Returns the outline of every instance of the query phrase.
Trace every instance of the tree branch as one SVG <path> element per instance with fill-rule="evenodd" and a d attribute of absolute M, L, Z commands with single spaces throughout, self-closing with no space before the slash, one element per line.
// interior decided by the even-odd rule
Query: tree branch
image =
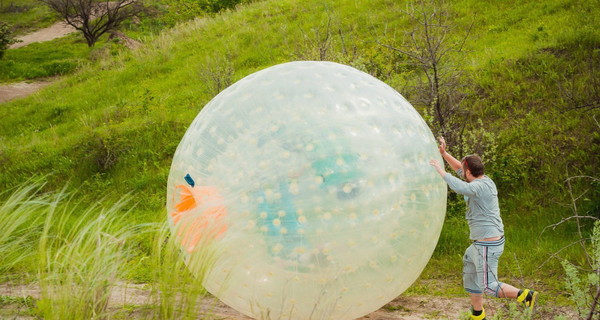
<path fill-rule="evenodd" d="M 545 227 L 542 231 L 540 235 L 544 233 L 546 229 L 551 228 L 554 230 L 555 230 L 555 228 L 563 223 L 573 219 L 585 219 L 600 220 L 600 218 L 592 216 L 570 216 L 566 218 L 564 218 L 559 222 Z"/>
<path fill-rule="evenodd" d="M 420 57 L 413 54 L 407 51 L 384 44 L 379 41 L 376 41 L 376 43 L 382 46 L 387 48 L 401 53 L 414 59 L 418 61 L 422 64 L 424 64 L 423 60 Z"/>
<path fill-rule="evenodd" d="M 598 301 L 600 298 L 600 287 L 599 287 L 593 300 L 593 303 L 591 307 L 590 311 L 588 315 L 587 320 L 592 320 L 593 318 L 594 313 L 596 313 L 596 311 L 595 310 L 598 303 Z"/>
<path fill-rule="evenodd" d="M 579 239 L 563 247 L 557 251 L 555 252 L 547 259 L 541 264 L 540 264 L 536 270 L 539 270 L 553 258 L 559 255 L 559 253 L 568 248 L 574 245 L 581 243 L 581 242 L 589 240 L 589 238 L 581 238 L 583 239 Z"/>
<path fill-rule="evenodd" d="M 113 3 L 107 0 L 103 2 L 97 3 L 92 0 L 39 0 L 46 4 L 54 11 L 60 14 L 63 19 L 70 25 L 83 33 L 90 47 L 97 41 L 99 37 L 105 33 L 118 27 L 123 20 L 135 15 L 138 11 L 134 8 L 123 12 L 124 8 L 131 6 L 135 3 L 135 0 L 118 0 Z"/>

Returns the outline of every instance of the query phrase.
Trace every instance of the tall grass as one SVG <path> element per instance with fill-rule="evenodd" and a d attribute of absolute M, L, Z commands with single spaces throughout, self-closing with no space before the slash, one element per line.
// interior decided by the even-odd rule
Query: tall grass
<path fill-rule="evenodd" d="M 214 263 L 215 253 L 207 244 L 210 239 L 203 239 L 190 256 L 189 252 L 185 254 L 180 250 L 182 238 L 171 233 L 168 223 L 164 223 L 157 228 L 154 240 L 151 258 L 152 273 L 152 291 L 153 303 L 156 308 L 154 317 L 162 319 L 197 319 L 199 312 L 210 313 L 210 310 L 206 310 L 200 302 L 202 298 L 208 294 L 201 284 Z M 179 230 L 174 232 L 178 234 Z"/>
<path fill-rule="evenodd" d="M 208 295 L 202 285 L 205 276 L 210 270 L 216 256 L 210 245 L 210 239 L 202 239 L 192 252 L 182 252 L 181 247 L 186 231 L 175 230 L 172 234 L 168 222 L 130 224 L 127 216 L 133 213 L 130 196 L 113 203 L 106 198 L 92 205 L 75 201 L 75 195 L 63 191 L 55 193 L 41 193 L 43 184 L 32 182 L 1 195 L 6 199 L 0 201 L 0 258 L 0 283 L 31 273 L 36 274 L 32 282 L 39 284 L 40 298 L 30 312 L 44 319 L 110 319 L 126 312 L 126 300 L 119 302 L 114 296 L 114 289 L 130 279 L 131 274 L 139 271 L 138 259 L 149 261 L 148 276 L 150 289 L 146 290 L 150 297 L 147 317 L 158 319 L 196 319 L 211 312 L 202 301 Z M 140 243 L 140 239 L 144 239 L 148 243 Z M 190 225 L 186 222 L 179 225 Z"/>
<path fill-rule="evenodd" d="M 132 251 L 127 244 L 128 240 L 138 231 L 136 226 L 128 226 L 123 218 L 128 212 L 123 210 L 127 204 L 126 199 L 105 208 L 97 204 L 86 208 L 69 200 L 63 203 L 55 202 L 50 205 L 38 246 L 38 273 L 42 299 L 38 303 L 39 313 L 46 319 L 96 319 L 105 317 L 109 314 L 108 305 L 111 289 L 126 273 L 126 262 Z"/>
<path fill-rule="evenodd" d="M 42 195 L 43 196 L 36 195 L 42 186 L 35 183 L 27 183 L 17 188 L 4 192 L 1 196 L 8 196 L 6 200 L 0 203 L 0 282 L 6 281 L 15 270 L 21 262 L 31 257 L 35 251 L 34 241 L 36 234 L 39 235 L 43 221 L 43 209 L 48 205 L 49 197 Z"/>

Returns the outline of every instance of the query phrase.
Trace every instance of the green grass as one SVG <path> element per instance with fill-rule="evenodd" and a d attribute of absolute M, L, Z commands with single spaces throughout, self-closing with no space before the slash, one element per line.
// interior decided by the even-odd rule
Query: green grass
<path fill-rule="evenodd" d="M 15 31 L 15 34 L 22 35 L 27 33 L 50 25 L 59 20 L 50 10 L 50 9 L 39 1 L 33 0 L 4 0 L 0 2 L 0 20 L 12 26 Z"/>
<path fill-rule="evenodd" d="M 275 3 L 267 1 L 241 7 L 237 12 L 227 12 L 215 17 L 180 25 L 148 41 L 146 46 L 136 51 L 105 54 L 98 62 L 59 84 L 49 88 L 37 100 L 24 100 L 7 104 L 1 114 L 9 125 L 0 129 L 7 142 L 3 151 L 9 171 L 0 180 L 2 186 L 17 182 L 20 175 L 41 171 L 56 173 L 58 182 L 73 178 L 77 184 L 92 180 L 119 181 L 119 193 L 137 189 L 153 198 L 160 192 L 160 185 L 147 180 L 151 177 L 165 178 L 165 169 L 179 139 L 195 115 L 215 93 L 205 75 L 217 72 L 233 81 L 267 66 L 295 59 L 317 59 L 318 35 L 326 32 L 328 18 L 332 20 L 332 38 L 327 59 L 343 62 L 380 75 L 392 85 L 402 86 L 400 79 L 389 65 L 397 56 L 374 43 L 375 39 L 395 34 L 400 42 L 403 22 L 400 5 L 388 7 L 385 1 L 366 4 L 359 1 L 314 2 L 302 6 L 286 1 Z M 530 67 L 541 68 L 549 62 L 539 47 L 565 46 L 579 51 L 577 43 L 564 42 L 568 33 L 575 38 L 583 31 L 569 25 L 541 46 L 524 39 L 508 44 L 500 41 L 492 43 L 486 41 L 512 39 L 511 33 L 520 33 L 523 21 L 550 19 L 561 12 L 569 17 L 578 15 L 579 6 L 565 5 L 569 10 L 555 11 L 547 18 L 544 10 L 533 10 L 533 17 L 517 7 L 502 13 L 520 23 L 514 25 L 508 24 L 502 34 L 487 34 L 486 22 L 501 12 L 488 7 L 477 9 L 492 16 L 475 15 L 475 35 L 470 45 L 476 83 L 484 99 L 473 96 L 473 107 L 495 137 L 499 147 L 496 163 L 489 164 L 495 180 L 504 188 L 514 188 L 515 183 L 533 187 L 533 183 L 557 184 L 556 176 L 565 176 L 561 165 L 549 164 L 542 168 L 536 163 L 541 156 L 546 159 L 568 147 L 568 160 L 582 159 L 589 168 L 580 171 L 594 170 L 594 162 L 590 157 L 593 136 L 585 135 L 581 128 L 594 128 L 593 118 L 570 113 L 558 115 L 559 109 L 541 107 L 559 104 L 559 90 L 551 79 L 541 82 L 530 76 Z M 548 71 L 558 72 L 567 65 L 575 65 L 579 58 L 558 56 Z M 527 170 L 550 170 L 552 179 L 524 179 Z M 454 4 L 457 11 L 466 10 L 475 4 L 465 1 Z M 32 159 L 29 155 L 32 148 L 43 152 L 43 158 Z M 558 116 L 559 129 L 544 125 Z M 212 66 L 229 64 L 232 74 Z M 495 52 L 494 58 L 483 58 L 478 55 L 487 51 Z M 105 153 L 115 154 L 116 159 L 101 159 Z M 134 181 L 129 174 L 132 166 L 136 167 Z M 357 54 L 343 53 L 341 32 L 346 50 Z M 110 143 L 96 143 L 109 135 Z M 265 37 L 256 33 L 259 29 L 261 34 L 286 35 Z M 552 137 L 547 143 L 542 137 Z M 457 20 L 464 26 L 468 21 Z"/>
<path fill-rule="evenodd" d="M 14 82 L 26 80 L 37 80 L 51 77 L 62 76 L 73 73 L 85 64 L 93 64 L 98 61 L 118 53 L 124 47 L 115 40 L 109 40 L 108 34 L 102 35 L 94 47 L 89 48 L 81 32 L 77 31 L 64 37 L 48 41 L 32 43 L 19 48 L 5 50 L 5 56 L 0 61 L 0 82 Z M 4 4 L 4 9 L 0 8 L 0 20 L 8 23 L 15 29 L 14 34 L 17 38 L 28 33 L 36 31 L 58 21 L 59 17 L 39 1 L 23 0 L 18 3 L 11 1 Z M 145 10 L 140 13 L 136 19 L 126 19 L 118 29 L 134 39 L 142 40 L 161 31 L 166 26 L 157 18 L 160 14 L 160 5 L 148 2 Z"/>
<path fill-rule="evenodd" d="M 23 185 L 17 189 L 5 191 L 3 195 L 5 197 L 0 206 L 0 229 L 3 230 L 0 236 L 0 281 L 4 282 L 8 280 L 13 280 L 10 275 L 17 270 L 21 269 L 25 263 L 29 262 L 35 251 L 35 247 L 32 243 L 41 230 L 43 222 L 43 217 L 38 214 L 48 205 L 49 198 L 42 196 L 35 196 L 41 187 L 41 185 L 32 183 Z"/>
<path fill-rule="evenodd" d="M 84 62 L 93 50 L 89 49 L 79 34 L 73 34 L 66 37 L 60 38 L 50 41 L 31 44 L 20 48 L 7 50 L 4 57 L 0 62 L 0 82 L 12 82 L 65 75 L 72 73 Z"/>
<path fill-rule="evenodd" d="M 41 298 L 0 296 L 1 314 L 13 315 L 26 313 L 46 319 L 102 319 L 116 317 L 133 307 L 124 303 L 114 303 L 109 307 L 109 300 L 112 289 L 130 281 L 137 276 L 143 279 L 150 286 L 151 298 L 149 305 L 137 305 L 134 309 L 146 309 L 148 317 L 164 319 L 196 319 L 200 311 L 199 299 L 207 295 L 201 284 L 206 273 L 210 270 L 215 254 L 208 245 L 198 249 L 186 259 L 181 254 L 180 238 L 172 236 L 164 215 L 159 223 L 144 223 L 132 224 L 127 218 L 132 212 L 133 207 L 127 196 L 117 203 L 101 200 L 94 205 L 86 205 L 75 200 L 76 194 L 40 192 L 42 185 L 37 182 L 30 182 L 10 192 L 8 198 L 0 203 L 0 226 L 4 230 L 0 239 L 0 267 L 3 285 L 18 285 L 30 282 L 39 285 Z M 211 313 L 204 310 L 208 317 Z"/>
<path fill-rule="evenodd" d="M 123 209 L 128 205 L 125 201 L 116 203 L 110 207 L 90 206 L 86 208 L 69 200 L 51 204 L 45 219 L 44 228 L 39 238 L 38 253 L 38 274 L 41 291 L 41 298 L 37 303 L 38 312 L 44 319 L 83 319 L 102 318 L 107 316 L 110 291 L 120 277 L 126 273 L 125 264 L 131 252 L 127 245 L 128 240 L 139 230 L 124 223 L 123 219 L 129 211 Z"/>
<path fill-rule="evenodd" d="M 201 310 L 201 306 L 198 302 L 199 299 L 208 295 L 202 285 L 202 281 L 214 262 L 215 254 L 208 246 L 203 247 L 202 243 L 207 244 L 205 239 L 191 257 L 183 257 L 180 251 L 180 240 L 172 234 L 169 225 L 165 223 L 157 229 L 154 239 L 152 253 L 150 260 L 152 275 L 152 294 L 157 313 L 161 319 L 196 319 Z"/>

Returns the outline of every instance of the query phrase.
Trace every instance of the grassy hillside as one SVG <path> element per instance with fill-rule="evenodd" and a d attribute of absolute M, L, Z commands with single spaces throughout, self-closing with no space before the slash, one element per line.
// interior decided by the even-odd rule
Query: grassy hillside
<path fill-rule="evenodd" d="M 57 17 L 53 15 L 49 9 L 41 3 L 35 0 L 5 0 L 0 3 L 0 21 L 4 22 L 13 27 L 14 32 L 18 35 L 26 34 L 27 33 L 40 28 L 46 27 L 59 20 Z"/>
<path fill-rule="evenodd" d="M 228 84 L 269 66 L 293 60 L 329 60 L 348 64 L 375 75 L 411 99 L 414 93 L 405 90 L 406 84 L 421 76 L 404 56 L 377 43 L 403 44 L 405 31 L 413 28 L 404 12 L 409 7 L 405 1 L 321 0 L 268 0 L 245 5 L 218 15 L 181 24 L 147 41 L 143 47 L 132 51 L 122 49 L 31 97 L 0 106 L 0 188 L 5 189 L 22 183 L 31 177 L 46 176 L 45 190 L 58 190 L 66 184 L 79 191 L 85 201 L 96 202 L 100 193 L 114 200 L 130 192 L 140 204 L 128 219 L 137 222 L 162 219 L 167 177 L 173 154 L 188 125 L 207 102 Z M 570 202 L 564 179 L 576 175 L 599 176 L 600 138 L 597 77 L 600 59 L 600 20 L 596 19 L 600 1 L 553 0 L 549 1 L 505 1 L 498 5 L 476 0 L 456 0 L 449 6 L 456 39 L 460 39 L 471 24 L 472 30 L 465 44 L 466 54 L 454 57 L 471 80 L 464 105 L 471 115 L 465 128 L 466 148 L 480 152 L 488 159 L 487 170 L 499 186 L 510 251 L 516 255 L 501 271 L 512 279 L 521 279 L 526 286 L 536 284 L 558 288 L 559 284 L 539 280 L 560 272 L 555 260 L 542 269 L 536 268 L 552 253 L 575 239 L 576 229 L 568 223 L 541 235 L 543 228 L 571 214 L 569 207 L 556 204 Z M 464 205 L 453 195 L 447 221 L 434 259 L 424 277 L 456 275 L 460 268 L 460 255 L 467 241 L 466 228 L 462 219 Z M 598 215 L 600 187 L 585 180 L 576 180 L 572 191 L 590 190 L 578 203 L 581 214 Z M 569 258 L 580 259 L 574 249 L 563 253 Z M 414 104 L 424 116 L 428 106 Z"/>

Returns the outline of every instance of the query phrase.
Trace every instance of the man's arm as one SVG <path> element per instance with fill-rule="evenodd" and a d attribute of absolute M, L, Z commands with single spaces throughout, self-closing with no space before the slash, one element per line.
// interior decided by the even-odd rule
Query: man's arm
<path fill-rule="evenodd" d="M 444 169 L 440 162 L 434 159 L 433 159 L 429 162 L 431 166 L 433 166 L 442 178 L 447 174 Z"/>
<path fill-rule="evenodd" d="M 472 197 L 477 195 L 477 190 L 478 186 L 474 183 L 469 183 L 455 177 L 450 174 L 445 174 L 443 178 L 451 189 L 457 193 L 463 195 L 467 196 Z"/>
<path fill-rule="evenodd" d="M 471 183 L 468 183 L 451 175 L 444 171 L 444 169 L 440 162 L 432 158 L 429 163 L 434 167 L 439 174 L 445 181 L 451 189 L 460 194 L 470 196 L 475 196 L 477 191 L 475 185 Z"/>
<path fill-rule="evenodd" d="M 462 165 L 460 161 L 455 158 L 446 151 L 446 143 L 444 137 L 440 137 L 439 140 L 440 144 L 439 147 L 439 151 L 441 155 L 454 171 L 456 171 L 462 168 Z"/>

